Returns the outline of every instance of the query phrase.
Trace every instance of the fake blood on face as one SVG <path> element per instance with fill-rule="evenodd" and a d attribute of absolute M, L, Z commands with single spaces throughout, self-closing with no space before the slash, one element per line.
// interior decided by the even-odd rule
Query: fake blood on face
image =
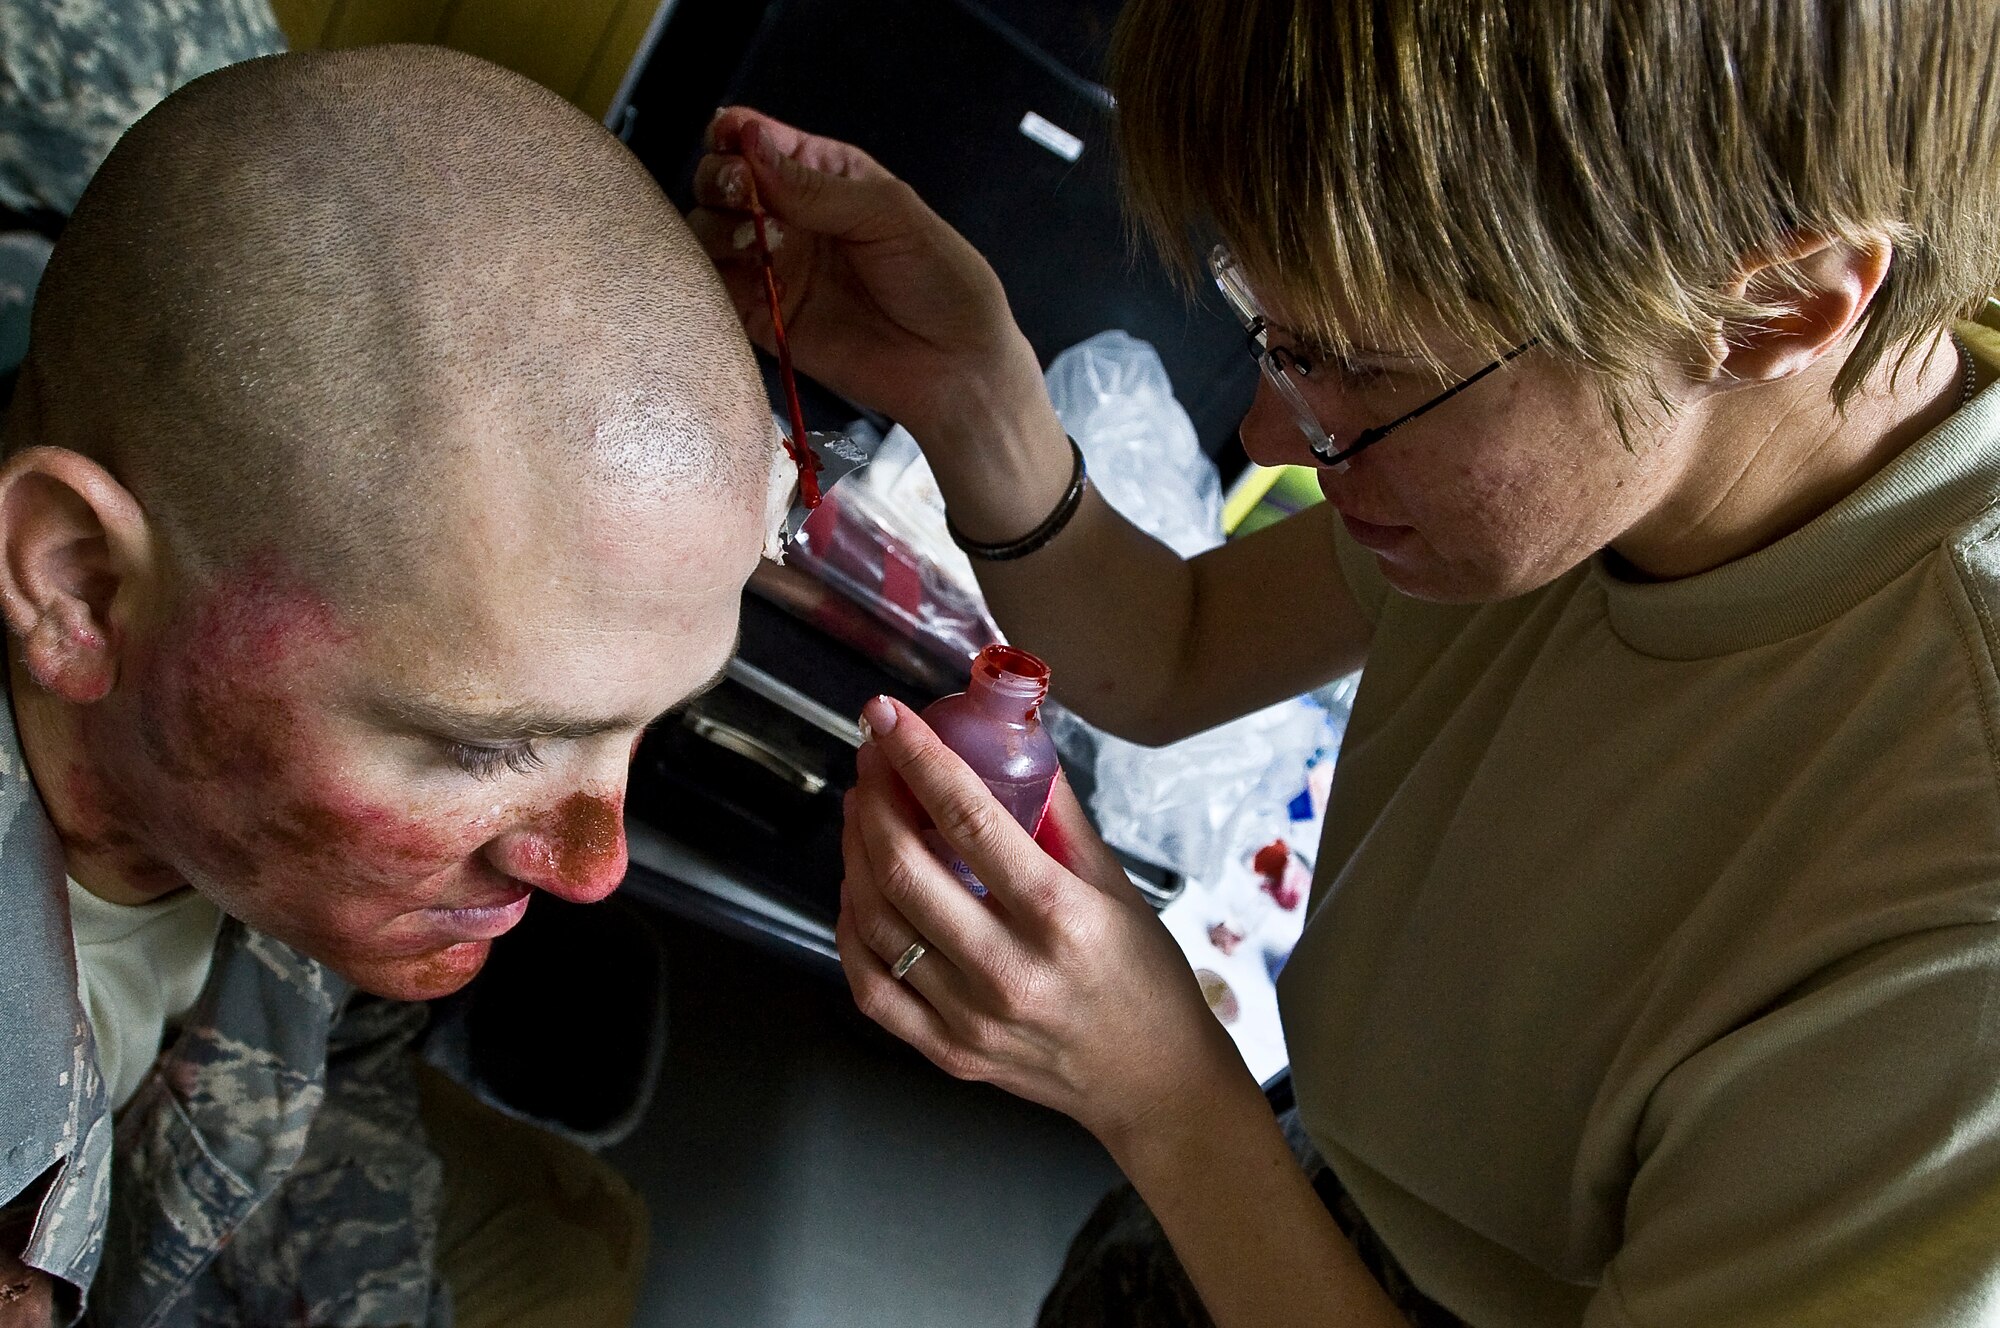
<path fill-rule="evenodd" d="M 627 860 L 622 820 L 622 793 L 577 791 L 545 811 L 529 813 L 522 818 L 523 832 L 509 840 L 503 859 L 509 873 L 520 880 L 571 902 L 590 903 L 609 895 L 622 881 Z"/>
<path fill-rule="evenodd" d="M 299 703 L 292 690 L 301 673 L 300 660 L 328 657 L 352 638 L 325 601 L 268 557 L 258 557 L 217 583 L 196 590 L 181 611 L 135 644 L 125 664 L 131 686 L 75 712 L 74 758 L 48 804 L 73 864 L 101 884 L 152 897 L 206 877 L 250 875 L 259 856 L 255 824 L 243 812 L 278 793 L 297 738 Z M 200 845 L 199 863 L 176 846 Z"/>
<path fill-rule="evenodd" d="M 252 927 L 324 962 L 365 990 L 402 999 L 428 999 L 454 990 L 478 971 L 493 937 L 514 924 L 535 888 L 586 903 L 610 893 L 623 876 L 622 786 L 494 799 L 495 788 L 455 775 L 428 774 L 409 758 L 408 739 L 355 722 L 352 700 L 395 664 L 309 585 L 267 560 L 206 588 L 134 653 L 130 687 L 83 711 L 81 755 L 65 796 L 49 800 L 71 855 L 94 854 L 94 874 L 163 892 L 191 883 Z"/>
<path fill-rule="evenodd" d="M 205 595 L 186 618 L 169 626 L 141 664 L 139 702 L 145 722 L 141 731 L 152 754 L 166 772 L 180 779 L 207 781 L 237 777 L 268 779 L 289 763 L 296 751 L 299 720 L 298 689 L 315 661 L 332 655 L 355 638 L 323 597 L 282 571 L 274 559 L 260 558 Z"/>
<path fill-rule="evenodd" d="M 523 890 L 478 856 L 497 828 L 483 816 L 493 804 L 484 789 L 469 796 L 413 782 L 367 731 L 341 718 L 340 699 L 381 666 L 363 639 L 314 588 L 272 558 L 260 558 L 193 592 L 181 611 L 133 646 L 128 687 L 78 715 L 79 758 L 51 805 L 74 868 L 151 897 L 191 883 L 250 926 L 327 963 L 367 990 L 408 999 L 443 994 L 475 972 L 484 950 L 460 943 L 480 939 L 424 915 L 440 910 L 487 907 Z"/>
<path fill-rule="evenodd" d="M 621 800 L 579 791 L 556 806 L 548 834 L 556 875 L 566 883 L 596 882 L 615 872 L 622 875 L 625 863 Z"/>

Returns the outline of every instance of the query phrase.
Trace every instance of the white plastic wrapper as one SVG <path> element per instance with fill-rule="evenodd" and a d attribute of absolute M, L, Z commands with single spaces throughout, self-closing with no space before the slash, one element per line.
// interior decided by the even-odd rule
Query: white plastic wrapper
<path fill-rule="evenodd" d="M 879 510 L 893 515 L 897 535 L 969 593 L 977 596 L 981 593 L 969 559 L 948 537 L 944 501 L 930 468 L 912 436 L 899 425 L 892 427 L 877 449 L 871 463 L 851 483 L 868 489 Z"/>
<path fill-rule="evenodd" d="M 1049 393 L 1065 427 L 1083 450 L 1092 483 L 1115 510 L 1186 558 L 1222 543 L 1223 491 L 1214 465 L 1201 450 L 1193 424 L 1174 396 L 1164 365 L 1152 345 L 1121 330 L 1103 332 L 1059 354 L 1046 372 Z"/>
<path fill-rule="evenodd" d="M 1004 639 L 988 613 L 968 563 L 945 534 L 943 502 L 910 436 L 898 427 L 874 452 L 874 459 L 848 481 L 829 491 L 790 547 L 790 561 L 858 605 L 961 680 L 981 647 Z M 920 472 L 905 485 L 896 481 L 913 466 Z M 851 435 L 869 427 L 859 422 L 848 429 Z M 873 446 L 872 434 L 862 441 Z"/>
<path fill-rule="evenodd" d="M 782 435 L 773 436 L 764 515 L 765 538 L 763 548 L 763 557 L 779 564 L 783 564 L 786 545 L 785 523 L 798 489 L 797 465 L 784 445 Z"/>
<path fill-rule="evenodd" d="M 1170 867 L 1197 882 L 1219 881 L 1231 860 L 1247 849 L 1290 832 L 1287 807 L 1305 782 L 1308 763 L 1339 741 L 1327 711 L 1311 701 L 1295 698 L 1162 748 L 1143 747 L 1107 734 L 1060 707 L 1045 707 L 1044 721 L 1071 771 L 1087 769 L 1091 785 L 1090 808 L 1103 838 L 1128 852 Z M 1317 843 L 1298 845 L 1309 856 Z"/>

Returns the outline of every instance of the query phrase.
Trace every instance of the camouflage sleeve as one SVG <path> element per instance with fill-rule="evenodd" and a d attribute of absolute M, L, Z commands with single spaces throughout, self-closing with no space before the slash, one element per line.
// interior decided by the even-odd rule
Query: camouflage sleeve
<path fill-rule="evenodd" d="M 333 1028 L 324 1099 L 297 1164 L 275 1194 L 252 1213 L 219 1254 L 197 1297 L 203 1312 L 193 1322 L 253 1325 L 303 1322 L 321 1328 L 450 1327 L 450 1297 L 436 1271 L 436 1237 L 442 1198 L 441 1168 L 421 1127 L 413 1045 L 428 1018 L 425 1006 L 360 998 Z"/>
<path fill-rule="evenodd" d="M 434 1272 L 443 1178 L 422 1129 L 412 1047 L 427 1020 L 427 1007 L 353 997 L 347 984 L 315 961 L 232 920 L 223 925 L 208 986 L 179 1035 L 119 1118 L 110 1222 L 85 1321 L 95 1328 L 256 1328 L 305 1323 L 317 1328 L 450 1328 L 450 1302 Z"/>
<path fill-rule="evenodd" d="M 17 212 L 71 212 L 95 170 L 126 129 L 173 89 L 217 67 L 284 49 L 284 38 L 265 0 L 0 0 L 0 204 Z"/>

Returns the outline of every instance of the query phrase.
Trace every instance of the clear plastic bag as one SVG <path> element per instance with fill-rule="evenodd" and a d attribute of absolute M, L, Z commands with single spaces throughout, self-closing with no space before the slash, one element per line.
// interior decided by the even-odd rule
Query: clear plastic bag
<path fill-rule="evenodd" d="M 975 584 L 963 583 L 927 552 L 921 531 L 912 531 L 909 511 L 884 498 L 868 485 L 853 481 L 829 491 L 802 529 L 791 550 L 790 561 L 864 609 L 931 658 L 948 667 L 951 677 L 963 680 L 977 651 L 1002 639 Z"/>
<path fill-rule="evenodd" d="M 1214 465 L 1202 451 L 1191 420 L 1175 398 L 1166 370 L 1153 346 L 1123 331 L 1113 330 L 1099 334 L 1059 354 L 1046 374 L 1049 394 L 1066 428 L 1083 450 L 1092 483 L 1115 510 L 1184 557 L 1191 556 L 1222 543 L 1222 488 Z"/>
<path fill-rule="evenodd" d="M 1338 741 L 1329 710 L 1295 698 L 1165 747 L 1149 748 L 1119 739 L 1056 707 L 1047 721 L 1074 781 L 1084 789 L 1100 832 L 1114 845 L 1200 881 L 1216 881 L 1239 849 L 1289 828 L 1288 806 L 1305 782 L 1308 764 Z M 1113 509 L 1185 557 L 1222 544 L 1222 487 L 1152 345 L 1121 331 L 1108 331 L 1064 351 L 1046 374 L 1052 402 L 1085 456 L 1092 482 Z"/>
<path fill-rule="evenodd" d="M 1201 882 L 1219 881 L 1232 857 L 1270 839 L 1296 833 L 1288 808 L 1306 785 L 1309 765 L 1337 745 L 1338 733 L 1328 713 L 1312 701 L 1294 698 L 1164 747 L 1150 749 L 1107 734 L 1069 712 L 1051 706 L 1044 719 L 1070 771 L 1088 773 L 1090 792 L 1088 803 L 1099 831 L 1109 843 Z M 1316 844 L 1303 842 L 1297 845 L 1309 859 Z"/>

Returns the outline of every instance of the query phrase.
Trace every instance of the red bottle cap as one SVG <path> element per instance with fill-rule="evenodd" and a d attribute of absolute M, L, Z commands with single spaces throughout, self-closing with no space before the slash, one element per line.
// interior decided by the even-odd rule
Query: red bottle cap
<path fill-rule="evenodd" d="M 989 689 L 1012 698 L 1023 698 L 1029 700 L 1028 713 L 1033 714 L 1047 693 L 1051 670 L 1042 660 L 1030 653 L 1008 645 L 994 644 L 983 648 L 973 661 L 971 673 L 971 688 Z"/>

